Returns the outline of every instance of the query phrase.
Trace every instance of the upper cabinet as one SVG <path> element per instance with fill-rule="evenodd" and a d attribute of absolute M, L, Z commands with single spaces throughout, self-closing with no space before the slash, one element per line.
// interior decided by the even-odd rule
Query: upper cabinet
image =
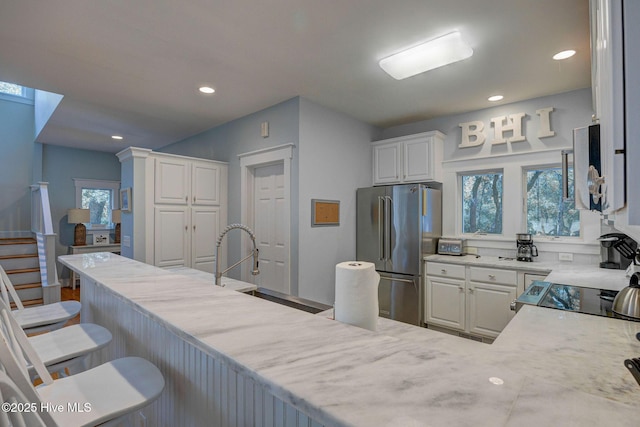
<path fill-rule="evenodd" d="M 602 175 L 604 179 L 602 190 L 603 214 L 611 213 L 623 207 L 625 202 L 625 180 L 624 171 L 625 155 L 624 86 L 622 4 L 621 0 L 590 0 L 592 51 L 592 86 L 594 117 L 600 124 L 601 156 Z"/>
<path fill-rule="evenodd" d="M 379 185 L 414 182 L 437 181 L 442 181 L 442 172 L 443 146 L 445 135 L 437 131 L 428 132 L 379 141 L 373 143 L 373 185 Z"/>
<path fill-rule="evenodd" d="M 155 170 L 154 193 L 155 203 L 160 204 L 189 205 L 206 205 L 213 206 L 220 205 L 221 169 L 227 166 L 206 161 L 194 160 L 188 160 L 178 157 L 163 156 L 155 159 Z"/>

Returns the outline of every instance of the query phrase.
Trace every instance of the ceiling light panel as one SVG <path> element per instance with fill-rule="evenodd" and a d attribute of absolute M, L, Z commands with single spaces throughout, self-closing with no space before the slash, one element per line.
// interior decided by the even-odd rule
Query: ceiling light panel
<path fill-rule="evenodd" d="M 413 47 L 380 60 L 379 64 L 381 68 L 395 79 L 400 80 L 431 70 L 469 58 L 473 55 L 473 50 L 462 38 L 460 32 L 455 31 L 445 35 Z"/>

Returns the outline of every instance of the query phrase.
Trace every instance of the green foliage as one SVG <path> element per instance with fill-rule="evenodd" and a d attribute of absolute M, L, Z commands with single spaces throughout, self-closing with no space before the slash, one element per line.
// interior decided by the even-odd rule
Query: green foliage
<path fill-rule="evenodd" d="M 462 181 L 463 233 L 475 233 L 502 234 L 502 208 L 503 186 L 503 176 L 502 172 L 473 175 L 462 175 Z"/>
<path fill-rule="evenodd" d="M 531 170 L 526 172 L 527 186 L 527 232 L 536 235 L 563 236 L 580 236 L 580 217 L 573 200 L 562 200 L 562 174 L 560 168 L 548 168 L 550 169 Z M 573 169 L 569 168 L 569 194 L 573 194 Z"/>
<path fill-rule="evenodd" d="M 111 221 L 111 212 L 113 192 L 109 189 L 96 189 L 82 188 L 82 208 L 90 210 L 90 224 L 108 225 Z"/>

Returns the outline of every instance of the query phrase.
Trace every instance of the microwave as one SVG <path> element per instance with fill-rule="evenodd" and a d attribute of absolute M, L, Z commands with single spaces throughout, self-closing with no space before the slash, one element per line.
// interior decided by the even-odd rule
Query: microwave
<path fill-rule="evenodd" d="M 438 254 L 450 255 L 454 255 L 458 256 L 463 255 L 463 239 L 449 238 L 440 238 L 438 242 Z"/>

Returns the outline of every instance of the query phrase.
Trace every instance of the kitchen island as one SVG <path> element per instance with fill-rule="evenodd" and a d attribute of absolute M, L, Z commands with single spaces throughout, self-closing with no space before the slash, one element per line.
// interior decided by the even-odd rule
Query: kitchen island
<path fill-rule="evenodd" d="M 633 335 L 640 331 L 640 323 L 590 316 L 535 307 L 523 307 L 492 346 L 380 318 L 378 332 L 372 332 L 222 288 L 196 278 L 160 269 L 109 253 L 61 256 L 60 261 L 81 276 L 82 321 L 93 321 L 110 329 L 114 336 L 112 344 L 99 355 L 102 361 L 126 355 L 143 356 L 155 363 L 165 375 L 167 386 L 160 398 L 144 411 L 148 425 L 169 426 L 239 425 L 470 426 L 608 425 L 635 426 L 640 418 L 640 387 L 623 365 L 624 358 L 640 356 L 640 344 Z"/>

